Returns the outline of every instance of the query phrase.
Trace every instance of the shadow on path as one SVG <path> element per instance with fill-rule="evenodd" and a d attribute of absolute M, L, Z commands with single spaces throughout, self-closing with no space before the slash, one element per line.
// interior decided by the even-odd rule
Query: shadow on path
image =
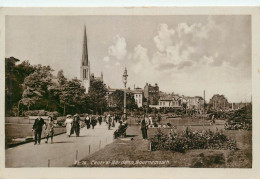
<path fill-rule="evenodd" d="M 58 143 L 75 143 L 71 141 L 61 141 L 59 142 L 53 142 L 53 144 Z"/>

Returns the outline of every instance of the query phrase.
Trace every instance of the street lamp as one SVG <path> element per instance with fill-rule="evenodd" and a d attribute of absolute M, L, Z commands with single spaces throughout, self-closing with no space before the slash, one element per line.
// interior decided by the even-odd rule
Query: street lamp
<path fill-rule="evenodd" d="M 122 77 L 122 78 L 124 85 L 125 89 L 124 90 L 124 119 L 126 120 L 127 119 L 126 110 L 126 91 L 127 77 L 128 77 L 127 73 L 127 69 L 125 67 L 124 73 Z"/>

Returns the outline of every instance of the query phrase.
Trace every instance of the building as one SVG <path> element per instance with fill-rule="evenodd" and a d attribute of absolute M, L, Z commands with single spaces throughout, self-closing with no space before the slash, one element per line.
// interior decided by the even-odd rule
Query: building
<path fill-rule="evenodd" d="M 159 102 L 159 108 L 169 108 L 176 109 L 180 108 L 178 109 L 182 108 L 182 106 L 180 102 L 179 98 L 177 98 L 174 96 L 166 96 L 164 97 L 160 97 Z"/>
<path fill-rule="evenodd" d="M 143 106 L 143 90 L 140 88 L 135 88 L 132 92 L 133 95 L 136 103 L 139 108 Z"/>
<path fill-rule="evenodd" d="M 90 80 L 94 80 L 103 82 L 103 72 L 101 72 L 101 76 L 99 77 L 95 77 L 93 72 L 92 74 L 91 72 L 90 79 Z"/>
<path fill-rule="evenodd" d="M 145 87 L 144 88 L 144 96 L 146 99 L 148 103 L 148 105 L 157 105 L 159 101 L 159 87 L 157 83 L 155 83 L 155 86 L 153 86 L 150 84 L 146 83 Z"/>
<path fill-rule="evenodd" d="M 204 100 L 203 98 L 199 96 L 194 96 L 196 97 L 187 97 L 185 98 L 187 110 L 188 109 L 202 110 L 204 105 Z"/>
<path fill-rule="evenodd" d="M 129 88 L 127 88 L 126 91 L 127 94 L 131 94 L 133 96 L 138 107 L 142 107 L 143 105 L 143 90 L 140 88 L 136 88 L 133 90 L 132 90 Z M 110 88 L 108 85 L 106 97 L 108 104 L 109 107 L 117 107 L 117 104 L 115 102 L 116 100 L 110 95 L 112 94 L 117 90 L 124 91 L 124 89 L 120 89 Z"/>
<path fill-rule="evenodd" d="M 90 80 L 99 80 L 103 82 L 103 74 L 101 71 L 101 77 L 95 77 L 93 72 L 91 75 L 90 70 L 90 62 L 88 58 L 88 50 L 87 41 L 86 26 L 84 27 L 83 44 L 82 57 L 81 61 L 80 72 L 80 79 L 82 82 L 82 86 L 84 86 L 86 90 L 86 92 L 87 94 L 90 86 Z"/>

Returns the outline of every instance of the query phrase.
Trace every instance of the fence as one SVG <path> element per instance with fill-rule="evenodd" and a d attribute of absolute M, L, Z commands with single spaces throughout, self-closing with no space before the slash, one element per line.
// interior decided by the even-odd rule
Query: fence
<path fill-rule="evenodd" d="M 38 116 L 30 116 L 28 117 L 5 117 L 5 123 L 9 123 L 22 124 L 33 124 L 35 120 L 37 117 Z M 48 116 L 42 116 L 40 117 L 46 121 L 48 120 Z"/>
<path fill-rule="evenodd" d="M 110 143 L 115 139 L 111 138 L 106 138 L 104 139 L 100 139 L 95 142 L 96 143 L 87 144 L 84 149 L 79 149 L 77 148 L 63 154 L 61 154 L 52 158 L 50 158 L 46 159 L 46 161 L 41 163 L 40 165 L 43 167 L 65 167 L 72 166 L 82 163 L 79 161 L 85 158 L 90 156 L 94 153 L 100 150 Z"/>

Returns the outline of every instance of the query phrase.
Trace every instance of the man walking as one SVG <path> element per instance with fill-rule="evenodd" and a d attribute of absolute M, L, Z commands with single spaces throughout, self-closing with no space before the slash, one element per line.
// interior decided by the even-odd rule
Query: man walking
<path fill-rule="evenodd" d="M 145 114 L 143 118 L 141 121 L 141 127 L 140 127 L 142 132 L 142 136 L 144 140 L 148 138 L 147 136 L 147 132 L 148 126 L 149 125 L 148 118 L 147 119 Z"/>
<path fill-rule="evenodd" d="M 32 132 L 34 129 L 35 141 L 34 145 L 38 144 L 37 143 L 37 141 L 40 146 L 41 138 L 42 128 L 44 124 L 45 126 L 45 123 L 43 119 L 39 116 L 38 116 L 37 120 L 36 118 L 34 123 L 33 125 Z"/>

